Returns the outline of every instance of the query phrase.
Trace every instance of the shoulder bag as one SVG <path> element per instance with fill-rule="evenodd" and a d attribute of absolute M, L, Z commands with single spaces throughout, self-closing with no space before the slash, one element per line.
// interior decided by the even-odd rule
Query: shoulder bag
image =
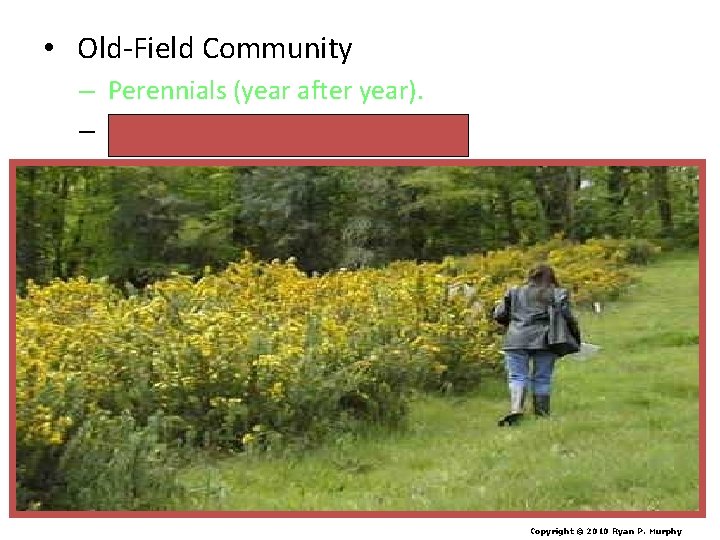
<path fill-rule="evenodd" d="M 551 303 L 548 305 L 549 325 L 546 338 L 547 346 L 548 350 L 555 353 L 560 356 L 576 353 L 580 351 L 580 344 L 579 331 L 571 326 L 562 312 L 557 294 L 558 290 L 554 289 Z"/>

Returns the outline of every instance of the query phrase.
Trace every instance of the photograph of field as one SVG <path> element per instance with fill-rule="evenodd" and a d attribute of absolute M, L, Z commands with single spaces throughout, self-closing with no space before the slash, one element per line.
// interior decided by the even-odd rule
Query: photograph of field
<path fill-rule="evenodd" d="M 237 167 L 25 166 L 15 170 L 15 441 L 16 506 L 18 510 L 287 511 L 690 511 L 699 509 L 700 382 L 699 265 L 701 184 L 697 166 L 336 166 Z M 517 427 L 499 428 L 496 420 L 508 410 L 502 346 L 503 328 L 492 319 L 492 310 L 510 286 L 522 284 L 537 263 L 549 263 L 568 292 L 585 340 L 600 349 L 591 357 L 569 355 L 558 361 L 550 416 L 526 415 Z"/>

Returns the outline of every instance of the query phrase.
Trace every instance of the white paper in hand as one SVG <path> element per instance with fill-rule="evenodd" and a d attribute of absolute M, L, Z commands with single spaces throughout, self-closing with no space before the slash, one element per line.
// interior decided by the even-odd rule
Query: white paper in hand
<path fill-rule="evenodd" d="M 584 361 L 597 354 L 601 349 L 601 347 L 590 343 L 582 342 L 579 352 L 571 355 L 569 355 L 572 359 L 580 361 Z"/>

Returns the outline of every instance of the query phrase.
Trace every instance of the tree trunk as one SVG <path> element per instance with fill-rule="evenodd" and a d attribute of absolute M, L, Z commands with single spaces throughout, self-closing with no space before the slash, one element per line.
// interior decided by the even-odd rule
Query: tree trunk
<path fill-rule="evenodd" d="M 626 193 L 623 188 L 626 181 L 624 170 L 626 168 L 622 166 L 611 166 L 609 168 L 610 174 L 607 181 L 608 199 L 614 210 L 617 212 L 623 204 Z"/>
<path fill-rule="evenodd" d="M 669 186 L 669 175 L 667 167 L 652 167 L 650 173 L 653 179 L 653 184 L 661 226 L 661 235 L 665 237 L 671 237 L 673 230 L 673 225 L 671 201 L 671 196 Z"/>
<path fill-rule="evenodd" d="M 565 194 L 564 201 L 565 207 L 564 212 L 566 236 L 571 239 L 576 239 L 577 235 L 575 229 L 575 217 L 574 206 L 575 194 L 580 186 L 580 171 L 578 167 L 566 167 L 565 184 L 564 188 Z"/>
<path fill-rule="evenodd" d="M 520 234 L 515 221 L 515 217 L 513 209 L 513 201 L 509 186 L 509 178 L 506 178 L 500 181 L 500 197 L 502 208 L 502 213 L 504 218 L 507 235 L 507 240 L 509 244 L 514 245 L 519 243 L 520 239 Z M 514 167 L 509 167 L 508 170 L 509 176 L 512 177 Z"/>
<path fill-rule="evenodd" d="M 53 187 L 53 194 L 55 195 L 53 203 L 53 222 L 51 232 L 52 236 L 53 256 L 53 265 L 52 269 L 53 277 L 59 277 L 66 278 L 65 271 L 65 263 L 63 251 L 64 236 L 65 230 L 65 208 L 69 189 L 69 185 L 67 176 L 64 172 L 60 172 L 60 175 Z"/>
<path fill-rule="evenodd" d="M 245 183 L 251 181 L 250 177 L 252 173 L 250 167 L 233 167 L 233 172 L 234 184 L 232 192 L 233 202 L 233 214 L 231 218 L 231 243 L 235 246 L 240 246 L 247 247 L 248 239 L 244 222 L 241 215 L 241 208 L 244 203 Z"/>
<path fill-rule="evenodd" d="M 27 185 L 27 194 L 23 205 L 18 199 L 18 205 L 16 233 L 17 287 L 24 291 L 26 279 L 32 279 L 36 280 L 40 278 L 40 265 L 41 251 L 38 242 L 38 229 L 40 224 L 38 222 L 36 193 L 38 172 L 37 167 L 28 167 L 26 171 Z"/>
<path fill-rule="evenodd" d="M 623 232 L 623 224 L 620 222 L 621 210 L 627 195 L 627 180 L 624 166 L 611 166 L 609 169 L 610 174 L 607 181 L 608 199 L 611 209 L 610 215 L 613 217 L 607 225 L 608 232 L 614 237 L 620 236 Z"/>
<path fill-rule="evenodd" d="M 535 193 L 540 204 L 545 221 L 548 233 L 553 235 L 562 233 L 567 236 L 571 232 L 568 228 L 572 221 L 572 214 L 574 194 L 573 183 L 574 179 L 565 167 L 539 167 L 535 169 L 534 182 Z"/>

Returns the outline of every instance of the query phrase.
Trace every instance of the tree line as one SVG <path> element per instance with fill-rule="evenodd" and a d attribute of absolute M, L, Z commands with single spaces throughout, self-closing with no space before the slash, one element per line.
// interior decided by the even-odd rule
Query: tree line
<path fill-rule="evenodd" d="M 696 167 L 554 166 L 404 167 L 276 166 L 262 167 L 18 167 L 16 177 L 16 277 L 20 291 L 28 278 L 42 283 L 57 278 L 108 276 L 113 282 L 140 285 L 172 271 L 200 274 L 207 265 L 218 268 L 248 252 L 261 259 L 296 257 L 299 267 L 309 272 L 323 272 L 340 267 L 377 266 L 396 259 L 437 260 L 445 256 L 487 251 L 510 245 L 529 245 L 557 235 L 580 241 L 591 237 L 646 238 L 676 245 L 698 245 L 699 174 Z"/>

